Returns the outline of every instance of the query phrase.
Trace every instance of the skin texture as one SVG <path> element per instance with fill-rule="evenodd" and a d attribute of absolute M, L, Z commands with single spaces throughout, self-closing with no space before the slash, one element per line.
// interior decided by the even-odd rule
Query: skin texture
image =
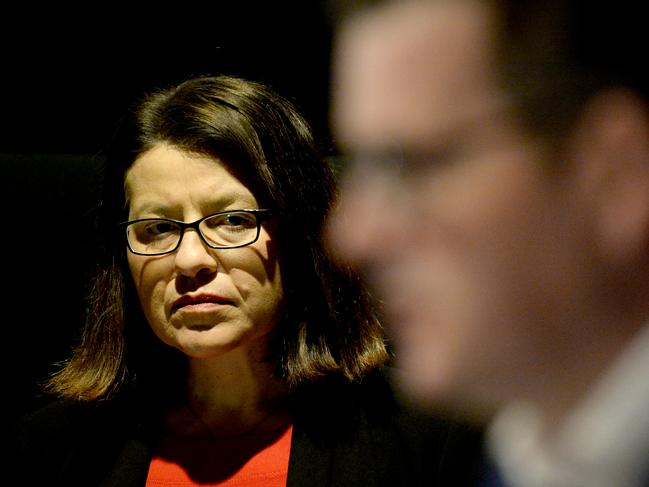
<path fill-rule="evenodd" d="M 265 224 L 256 243 L 241 248 L 216 250 L 208 248 L 193 228 L 186 231 L 179 249 L 175 253 L 159 256 L 143 256 L 128 254 L 129 265 L 147 321 L 160 340 L 186 354 L 190 359 L 189 400 L 195 410 L 201 410 L 201 422 L 212 423 L 214 431 L 253 424 L 266 415 L 263 404 L 272 396 L 281 395 L 283 390 L 271 377 L 271 366 L 265 361 L 268 342 L 282 313 L 284 296 L 279 258 L 272 237 Z M 158 145 L 141 155 L 128 171 L 125 184 L 128 198 L 129 220 L 151 217 L 163 217 L 191 222 L 209 214 L 230 209 L 253 209 L 259 207 L 256 198 L 240 181 L 229 172 L 222 161 L 203 156 L 188 154 L 168 145 Z M 189 296 L 198 297 L 196 302 L 178 307 L 177 300 Z M 213 418 L 227 418 L 228 425 L 219 424 Z M 223 408 L 234 413 L 222 414 Z M 236 420 L 241 415 L 241 426 Z"/>
<path fill-rule="evenodd" d="M 492 69 L 492 32 L 489 9 L 481 2 L 414 2 L 403 2 L 350 22 L 339 34 L 335 54 L 332 123 L 338 141 L 354 161 L 345 178 L 342 201 L 329 226 L 330 243 L 340 256 L 362 267 L 385 301 L 404 390 L 416 399 L 482 416 L 490 415 L 505 402 L 523 399 L 540 403 L 549 417 L 560 416 L 584 391 L 643 321 L 624 309 L 628 298 L 617 292 L 632 261 L 646 258 L 629 248 L 644 239 L 642 201 L 626 208 L 625 219 L 631 218 L 634 234 L 606 215 L 615 211 L 603 174 L 610 169 L 606 151 L 617 129 L 601 127 L 604 113 L 621 109 L 609 100 L 593 107 L 595 117 L 586 116 L 560 157 L 565 169 L 556 173 L 548 170 L 552 163 L 539 143 L 516 122 L 507 96 L 499 86 Z M 609 326 L 623 317 L 627 327 L 622 329 Z M 616 152 L 617 162 L 625 159 L 627 148 Z M 646 168 L 633 175 L 646 183 Z"/>

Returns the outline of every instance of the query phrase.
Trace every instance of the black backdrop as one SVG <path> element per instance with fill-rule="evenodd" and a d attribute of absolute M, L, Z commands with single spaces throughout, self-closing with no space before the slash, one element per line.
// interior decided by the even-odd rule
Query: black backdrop
<path fill-rule="evenodd" d="M 166 9 L 137 14 L 110 4 L 93 3 L 95 11 L 63 11 L 60 6 L 46 8 L 28 4 L 3 18 L 4 28 L 0 30 L 0 120 L 0 207 L 2 211 L 2 254 L 5 261 L 2 292 L 4 306 L 0 318 L 3 334 L 4 397 L 11 413 L 19 414 L 40 404 L 38 382 L 50 369 L 50 364 L 63 358 L 78 335 L 93 247 L 92 220 L 99 187 L 98 162 L 123 111 L 142 92 L 199 74 L 235 74 L 266 82 L 294 101 L 309 120 L 324 151 L 331 150 L 327 118 L 329 75 L 330 26 L 319 1 L 272 2 L 271 1 L 211 2 L 208 8 L 184 3 Z"/>
<path fill-rule="evenodd" d="M 0 33 L 0 102 L 2 125 L 0 152 L 93 153 L 103 146 L 113 125 L 130 101 L 144 90 L 196 74 L 238 74 L 267 82 L 296 102 L 314 126 L 318 134 L 326 137 L 326 108 L 330 30 L 322 0 L 269 1 L 265 0 L 214 0 L 198 7 L 186 2 L 155 11 L 135 13 L 106 2 L 96 2 L 96 12 L 62 11 L 60 4 L 55 7 L 36 6 L 27 2 L 12 13 L 3 12 Z"/>

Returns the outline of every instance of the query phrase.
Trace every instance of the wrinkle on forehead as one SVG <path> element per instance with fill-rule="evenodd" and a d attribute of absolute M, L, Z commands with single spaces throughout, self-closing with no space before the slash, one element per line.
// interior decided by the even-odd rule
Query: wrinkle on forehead
<path fill-rule="evenodd" d="M 126 193 L 130 213 L 142 217 L 150 215 L 171 217 L 176 218 L 187 217 L 186 212 L 199 214 L 220 211 L 235 206 L 239 208 L 256 208 L 256 198 L 229 170 L 226 164 L 216 158 L 188 153 L 167 145 L 161 145 L 154 148 L 140 156 L 128 170 L 125 180 Z"/>

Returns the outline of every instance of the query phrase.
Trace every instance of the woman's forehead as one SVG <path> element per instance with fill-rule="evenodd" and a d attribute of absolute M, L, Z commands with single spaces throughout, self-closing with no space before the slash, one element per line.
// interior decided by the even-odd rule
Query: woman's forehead
<path fill-rule="evenodd" d="M 125 179 L 125 192 L 131 208 L 137 207 L 138 211 L 191 206 L 202 208 L 206 207 L 222 209 L 235 205 L 245 205 L 245 207 L 255 207 L 256 199 L 251 191 L 241 180 L 237 178 L 221 160 L 210 156 L 190 154 L 169 146 L 159 146 L 148 151 L 138 158 L 127 172 Z"/>

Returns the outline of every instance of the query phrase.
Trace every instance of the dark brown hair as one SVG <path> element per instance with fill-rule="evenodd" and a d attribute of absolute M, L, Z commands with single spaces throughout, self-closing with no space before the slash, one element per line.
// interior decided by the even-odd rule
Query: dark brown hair
<path fill-rule="evenodd" d="M 496 33 L 499 71 L 506 91 L 512 95 L 525 122 L 539 135 L 555 142 L 568 132 L 585 103 L 600 90 L 611 88 L 627 89 L 649 102 L 649 79 L 644 64 L 646 40 L 646 17 L 643 12 L 643 3 L 628 0 L 612 3 L 577 0 L 484 0 L 493 6 L 499 21 Z"/>

